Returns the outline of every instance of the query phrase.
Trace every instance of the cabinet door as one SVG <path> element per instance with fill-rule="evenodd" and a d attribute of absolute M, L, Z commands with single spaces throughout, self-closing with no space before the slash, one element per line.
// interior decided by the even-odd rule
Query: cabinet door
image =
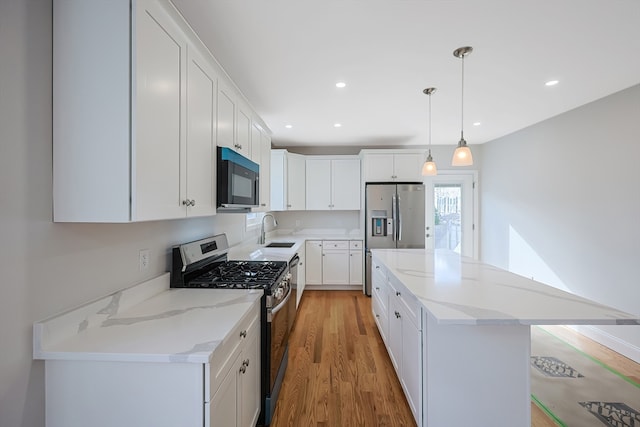
<path fill-rule="evenodd" d="M 401 154 L 394 154 L 394 180 L 401 181 L 422 182 L 423 178 L 421 174 L 421 170 L 425 157 L 423 154 L 417 153 L 403 153 Z"/>
<path fill-rule="evenodd" d="M 250 116 L 242 105 L 238 105 L 236 117 L 236 140 L 234 146 L 236 151 L 245 157 L 250 158 L 251 154 L 251 121 Z"/>
<path fill-rule="evenodd" d="M 307 241 L 305 245 L 306 264 L 305 273 L 306 284 L 313 285 L 322 284 L 322 241 Z"/>
<path fill-rule="evenodd" d="M 331 161 L 331 191 L 332 197 L 331 199 L 332 209 L 337 210 L 360 210 L 361 191 L 360 178 L 360 159 L 336 159 Z"/>
<path fill-rule="evenodd" d="M 393 181 L 395 176 L 393 166 L 393 154 L 365 154 L 363 158 L 364 176 L 365 182 L 386 182 Z"/>
<path fill-rule="evenodd" d="M 349 284 L 349 249 L 327 250 L 326 245 L 324 248 L 322 262 L 322 284 L 338 284 L 342 285 Z"/>
<path fill-rule="evenodd" d="M 238 426 L 238 376 L 239 372 L 236 369 L 239 365 L 241 358 L 240 354 L 227 373 L 223 381 L 218 390 L 214 395 L 210 403 L 209 410 L 210 427 L 223 427 Z"/>
<path fill-rule="evenodd" d="M 332 187 L 332 161 L 328 159 L 306 159 L 306 210 L 328 210 L 332 209 L 332 199 L 331 195 Z"/>
<path fill-rule="evenodd" d="M 186 195 L 183 199 L 187 205 L 187 215 L 192 216 L 212 215 L 216 213 L 216 158 L 215 129 L 216 109 L 217 79 L 209 63 L 194 47 L 188 51 L 187 106 L 188 115 L 187 120 L 187 179 L 183 185 L 186 189 Z"/>
<path fill-rule="evenodd" d="M 402 320 L 402 371 L 400 380 L 403 385 L 407 399 L 413 413 L 415 419 L 418 420 L 418 407 L 422 404 L 421 397 L 422 365 L 422 343 L 421 332 L 408 318 Z"/>
<path fill-rule="evenodd" d="M 261 409 L 260 370 L 260 358 L 259 333 L 252 333 L 247 339 L 246 346 L 241 355 L 241 363 L 238 371 L 239 379 L 239 392 L 238 403 L 240 411 L 239 418 L 240 422 L 237 426 L 255 426 Z"/>
<path fill-rule="evenodd" d="M 270 208 L 274 211 L 281 211 L 286 210 L 287 201 L 286 198 L 286 180 L 287 176 L 286 171 L 286 150 L 271 150 L 270 175 Z"/>
<path fill-rule="evenodd" d="M 388 335 L 388 342 L 387 344 L 390 358 L 399 378 L 401 378 L 402 372 L 402 318 L 400 305 L 392 289 L 390 289 L 388 308 L 388 320 L 389 324 Z"/>
<path fill-rule="evenodd" d="M 138 2 L 135 39 L 137 44 L 136 48 L 135 118 L 134 137 L 132 216 L 133 220 L 150 220 L 183 217 L 186 211 L 181 202 L 181 183 L 185 182 L 186 161 L 184 140 L 186 132 L 185 101 L 186 81 L 184 77 L 187 63 L 187 38 L 166 11 L 157 2 Z"/>
<path fill-rule="evenodd" d="M 362 285 L 363 281 L 363 250 L 353 250 L 349 249 L 349 284 L 354 285 Z"/>
<path fill-rule="evenodd" d="M 301 155 L 289 153 L 286 155 L 287 163 L 287 210 L 305 210 L 305 188 L 306 184 L 305 173 L 305 157 Z"/>
<path fill-rule="evenodd" d="M 253 162 L 257 163 L 262 166 L 262 159 L 261 153 L 262 149 L 261 130 L 257 123 L 253 122 L 251 126 L 251 141 L 250 148 L 251 146 L 250 154 L 250 158 Z M 260 171 L 262 175 L 262 168 L 261 166 Z"/>
<path fill-rule="evenodd" d="M 261 131 L 260 134 L 260 142 L 261 147 L 260 151 L 261 155 L 260 166 L 260 187 L 259 200 L 260 204 L 259 211 L 266 212 L 270 210 L 271 178 L 271 139 L 267 134 Z M 252 142 L 252 149 L 253 147 L 253 140 Z"/>
<path fill-rule="evenodd" d="M 236 151 L 235 142 L 235 124 L 236 120 L 235 115 L 235 98 L 232 91 L 221 80 L 219 84 L 217 101 L 218 105 L 217 111 L 218 115 L 217 120 L 217 145 L 228 147 Z"/>

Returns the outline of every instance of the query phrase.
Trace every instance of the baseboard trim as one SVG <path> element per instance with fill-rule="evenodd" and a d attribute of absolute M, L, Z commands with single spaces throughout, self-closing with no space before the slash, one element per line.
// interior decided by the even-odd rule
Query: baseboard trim
<path fill-rule="evenodd" d="M 311 285 L 307 284 L 304 289 L 307 290 L 362 290 L 362 285 L 332 285 L 328 284 L 316 285 Z"/>
<path fill-rule="evenodd" d="M 619 338 L 592 325 L 572 325 L 568 327 L 621 354 L 637 363 L 640 363 L 640 348 L 637 347 Z"/>

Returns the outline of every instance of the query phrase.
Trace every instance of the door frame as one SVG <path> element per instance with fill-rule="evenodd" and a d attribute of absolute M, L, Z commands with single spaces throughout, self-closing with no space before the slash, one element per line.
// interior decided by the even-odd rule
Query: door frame
<path fill-rule="evenodd" d="M 472 218 L 471 232 L 472 240 L 471 245 L 472 255 L 467 255 L 477 260 L 479 257 L 479 221 L 478 174 L 478 170 L 439 170 L 438 175 L 431 177 L 426 175 L 423 180 L 426 192 L 425 199 L 425 227 L 434 225 L 427 222 L 429 212 L 433 212 L 434 208 L 433 203 L 433 190 L 434 184 L 445 183 L 467 183 L 470 178 L 472 186 L 471 191 L 472 198 L 471 202 Z"/>

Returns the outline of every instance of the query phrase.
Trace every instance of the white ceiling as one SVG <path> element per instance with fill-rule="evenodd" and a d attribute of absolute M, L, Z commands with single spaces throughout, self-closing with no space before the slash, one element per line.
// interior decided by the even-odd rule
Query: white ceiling
<path fill-rule="evenodd" d="M 640 0 L 194 0 L 172 0 L 270 128 L 275 146 L 399 146 L 428 144 L 428 97 L 421 92 L 426 87 L 438 88 L 432 96 L 432 144 L 455 144 L 459 140 L 461 115 L 461 61 L 451 53 L 460 46 L 473 46 L 474 52 L 465 58 L 464 131 L 469 144 L 484 143 L 607 95 L 640 83 Z M 554 78 L 561 82 L 552 88 L 543 83 Z M 343 80 L 348 86 L 337 90 L 335 82 Z"/>

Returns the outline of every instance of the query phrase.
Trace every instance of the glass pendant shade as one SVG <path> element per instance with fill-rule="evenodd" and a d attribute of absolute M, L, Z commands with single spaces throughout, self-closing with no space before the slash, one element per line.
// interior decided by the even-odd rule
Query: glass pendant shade
<path fill-rule="evenodd" d="M 473 159 L 472 154 L 470 149 L 467 145 L 465 140 L 461 139 L 454 153 L 452 161 L 452 166 L 468 166 L 473 165 Z"/>
<path fill-rule="evenodd" d="M 437 174 L 437 168 L 435 163 L 432 158 L 432 157 L 430 152 L 422 168 L 422 176 L 436 176 Z"/>

